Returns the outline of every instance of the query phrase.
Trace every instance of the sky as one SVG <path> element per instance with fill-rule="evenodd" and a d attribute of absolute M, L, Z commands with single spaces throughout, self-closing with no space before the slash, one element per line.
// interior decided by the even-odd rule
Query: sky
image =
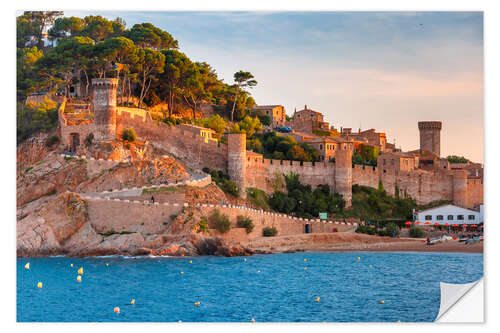
<path fill-rule="evenodd" d="M 226 83 L 233 83 L 233 74 L 238 70 L 250 71 L 259 84 L 250 91 L 258 104 L 280 104 L 285 106 L 288 115 L 292 115 L 295 108 L 300 111 L 305 106 L 325 114 L 325 120 L 337 128 L 350 127 L 355 131 L 373 128 L 387 134 L 388 141 L 405 150 L 417 149 L 419 145 L 418 121 L 442 121 L 441 142 L 441 156 L 462 155 L 476 162 L 483 163 L 483 12 L 207 12 L 65 11 L 66 16 L 100 15 L 112 19 L 120 17 L 126 21 L 128 29 L 137 23 L 149 22 L 169 32 L 179 43 L 179 49 L 194 61 L 204 61 L 210 64 Z"/>

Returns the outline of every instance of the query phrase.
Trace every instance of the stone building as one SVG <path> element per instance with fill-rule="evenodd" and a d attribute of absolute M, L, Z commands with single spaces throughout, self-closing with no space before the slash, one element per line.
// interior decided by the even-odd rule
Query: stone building
<path fill-rule="evenodd" d="M 374 146 L 378 148 L 380 152 L 388 151 L 392 151 L 392 149 L 388 149 L 387 142 L 386 133 L 380 132 L 376 132 L 374 128 L 363 131 L 362 132 L 360 128 L 357 133 L 353 133 L 351 128 L 341 128 L 341 137 L 347 140 L 353 140 L 361 143 L 365 143 L 369 145 Z"/>
<path fill-rule="evenodd" d="M 308 139 L 303 142 L 315 149 L 319 153 L 320 161 L 330 161 L 330 159 L 335 158 L 336 153 L 339 149 L 341 143 L 345 143 L 350 142 L 344 139 L 336 137 L 317 136 L 316 138 Z"/>
<path fill-rule="evenodd" d="M 330 127 L 328 122 L 324 122 L 323 115 L 322 113 L 309 109 L 306 104 L 303 110 L 295 111 L 293 118 L 290 122 L 290 126 L 292 127 L 294 131 L 307 133 L 311 134 L 315 131 L 329 131 Z"/>
<path fill-rule="evenodd" d="M 198 126 L 189 124 L 180 124 L 179 127 L 187 131 L 189 131 L 193 133 L 202 137 L 205 143 L 209 143 L 207 142 L 212 141 L 215 143 L 219 142 L 218 141 L 216 137 L 216 133 L 215 131 L 211 129 Z"/>
<path fill-rule="evenodd" d="M 270 117 L 271 122 L 271 126 L 272 128 L 281 127 L 285 125 L 286 119 L 286 112 L 284 106 L 280 105 L 262 105 L 258 106 L 254 106 L 252 110 L 253 111 L 255 112 L 259 112 Z"/>

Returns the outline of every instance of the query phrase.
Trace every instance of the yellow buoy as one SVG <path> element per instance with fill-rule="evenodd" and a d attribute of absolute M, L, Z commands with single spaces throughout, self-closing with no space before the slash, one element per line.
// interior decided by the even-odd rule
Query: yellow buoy
<path fill-rule="evenodd" d="M 83 267 L 81 267 L 78 271 L 79 276 L 80 275 L 83 275 Z"/>
<path fill-rule="evenodd" d="M 382 300 L 378 302 L 381 304 L 383 304 L 386 303 Z"/>
<path fill-rule="evenodd" d="M 71 263 L 70 266 L 71 267 L 75 266 Z"/>
<path fill-rule="evenodd" d="M 253 317 L 251 320 L 252 323 L 255 323 L 255 319 Z"/>
<path fill-rule="evenodd" d="M 109 263 L 106 263 L 106 266 L 109 266 Z"/>
<path fill-rule="evenodd" d="M 42 282 L 38 282 L 37 285 L 38 288 L 42 288 L 43 286 Z"/>
<path fill-rule="evenodd" d="M 77 282 L 81 282 L 82 279 L 80 275 L 78 275 L 77 278 Z"/>
<path fill-rule="evenodd" d="M 358 257 L 357 260 L 360 261 L 360 257 Z"/>
<path fill-rule="evenodd" d="M 304 262 L 307 262 L 307 259 L 304 258 Z"/>
<path fill-rule="evenodd" d="M 304 270 L 307 270 L 307 267 L 305 267 Z"/>
<path fill-rule="evenodd" d="M 183 272 L 182 270 L 180 273 L 181 275 L 185 273 Z"/>
<path fill-rule="evenodd" d="M 30 265 L 29 262 L 25 264 L 24 268 L 26 269 L 30 269 Z"/>
<path fill-rule="evenodd" d="M 198 301 L 194 303 L 195 306 L 199 306 L 200 304 L 200 302 Z"/>
<path fill-rule="evenodd" d="M 248 261 L 246 260 L 248 259 L 244 258 L 244 262 Z"/>
<path fill-rule="evenodd" d="M 114 312 L 118 314 L 120 313 L 120 308 L 118 307 L 114 307 Z"/>
<path fill-rule="evenodd" d="M 134 305 L 135 303 L 135 299 L 132 299 L 131 303 L 129 304 Z"/>
<path fill-rule="evenodd" d="M 317 297 L 316 299 L 316 303 L 317 301 L 319 304 L 320 298 L 321 297 Z"/>
<path fill-rule="evenodd" d="M 192 264 L 192 260 L 190 260 L 189 263 Z"/>

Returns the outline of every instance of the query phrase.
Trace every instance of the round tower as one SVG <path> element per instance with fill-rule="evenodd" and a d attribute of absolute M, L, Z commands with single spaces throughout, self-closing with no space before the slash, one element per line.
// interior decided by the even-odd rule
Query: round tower
<path fill-rule="evenodd" d="M 352 166 L 353 142 L 343 142 L 339 144 L 339 148 L 335 155 L 335 191 L 342 195 L 346 203 L 346 208 L 351 206 L 352 198 Z"/>
<path fill-rule="evenodd" d="M 93 92 L 92 107 L 94 113 L 96 133 L 95 134 L 96 139 L 100 141 L 105 140 L 114 140 L 116 137 L 116 97 L 118 85 L 118 78 L 105 78 L 103 79 L 92 79 L 92 88 Z"/>
<path fill-rule="evenodd" d="M 242 198 L 246 198 L 246 134 L 237 134 L 228 134 L 228 172 L 230 179 L 236 183 L 240 191 L 240 195 Z"/>
<path fill-rule="evenodd" d="M 424 121 L 418 122 L 418 126 L 420 133 L 420 150 L 426 150 L 430 151 L 434 153 L 440 158 L 440 133 L 442 126 L 442 122 L 438 121 Z"/>

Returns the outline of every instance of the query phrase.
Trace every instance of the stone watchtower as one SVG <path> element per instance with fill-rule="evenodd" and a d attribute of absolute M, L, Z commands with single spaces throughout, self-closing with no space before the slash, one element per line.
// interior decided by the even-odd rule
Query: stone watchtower
<path fill-rule="evenodd" d="M 440 132 L 443 124 L 439 121 L 423 121 L 418 123 L 418 127 L 420 132 L 420 150 L 426 150 L 430 151 L 434 153 L 440 158 Z"/>
<path fill-rule="evenodd" d="M 235 182 L 240 190 L 240 196 L 245 199 L 246 197 L 246 134 L 228 134 L 228 173 L 231 180 Z"/>
<path fill-rule="evenodd" d="M 114 140 L 116 137 L 116 99 L 118 84 L 118 78 L 105 78 L 103 79 L 92 79 L 92 87 L 93 91 L 92 108 L 94 112 L 96 136 L 96 140 L 102 141 L 105 140 Z"/>
<path fill-rule="evenodd" d="M 352 166 L 353 142 L 347 142 L 339 144 L 339 149 L 335 155 L 335 191 L 341 194 L 346 202 L 346 208 L 350 207 L 352 202 Z"/>

